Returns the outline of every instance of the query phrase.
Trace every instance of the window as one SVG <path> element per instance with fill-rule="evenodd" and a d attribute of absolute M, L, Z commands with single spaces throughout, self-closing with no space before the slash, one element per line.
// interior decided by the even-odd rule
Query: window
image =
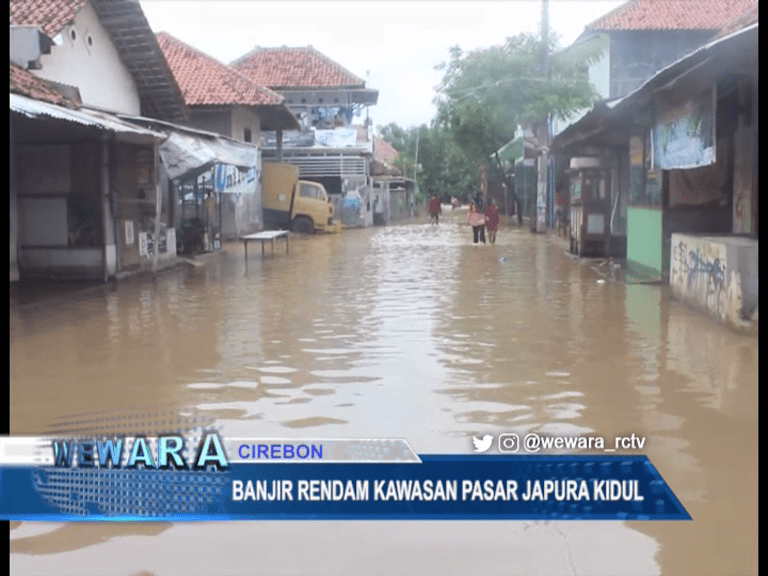
<path fill-rule="evenodd" d="M 315 199 L 320 198 L 319 189 L 315 186 L 310 184 L 306 184 L 302 183 L 300 189 L 300 197 L 313 198 Z"/>
<path fill-rule="evenodd" d="M 245 128 L 244 131 L 244 141 L 247 142 L 252 142 L 252 136 L 251 129 L 249 128 Z"/>
<path fill-rule="evenodd" d="M 645 199 L 647 205 L 657 207 L 661 205 L 662 183 L 662 171 L 658 165 L 657 159 L 655 156 L 653 146 L 653 135 L 651 130 L 646 136 L 646 154 L 645 158 L 646 164 Z"/>

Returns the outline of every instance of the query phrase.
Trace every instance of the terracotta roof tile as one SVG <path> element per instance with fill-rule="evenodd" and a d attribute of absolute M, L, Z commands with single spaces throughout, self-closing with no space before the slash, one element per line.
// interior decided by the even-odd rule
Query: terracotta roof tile
<path fill-rule="evenodd" d="M 729 35 L 758 22 L 758 8 L 756 2 L 754 7 L 742 14 L 739 14 L 734 17 L 722 27 L 720 31 L 714 36 L 713 40 Z"/>
<path fill-rule="evenodd" d="M 10 0 L 10 25 L 39 25 L 47 35 L 53 37 L 67 25 L 71 23 L 77 13 L 85 4 L 86 0 Z"/>
<path fill-rule="evenodd" d="M 303 47 L 293 48 L 283 47 L 281 48 L 257 48 L 232 63 L 233 67 L 254 81 L 271 88 L 348 87 L 365 87 L 365 82 L 332 60 L 311 47 Z"/>
<path fill-rule="evenodd" d="M 383 161 L 393 166 L 398 157 L 398 151 L 382 138 L 374 136 L 373 141 L 373 154 L 375 158 Z"/>
<path fill-rule="evenodd" d="M 757 8 L 757 0 L 631 0 L 588 25 L 586 30 L 719 30 L 736 16 Z"/>
<path fill-rule="evenodd" d="M 199 51 L 164 32 L 157 34 L 158 42 L 182 92 L 187 106 L 222 105 L 275 105 L 283 102 L 283 97 L 269 89 L 255 83 L 230 67 Z"/>
<path fill-rule="evenodd" d="M 51 87 L 42 80 L 31 73 L 13 64 L 10 64 L 10 92 L 54 104 L 72 107 L 77 107 L 76 103 L 66 97 Z"/>

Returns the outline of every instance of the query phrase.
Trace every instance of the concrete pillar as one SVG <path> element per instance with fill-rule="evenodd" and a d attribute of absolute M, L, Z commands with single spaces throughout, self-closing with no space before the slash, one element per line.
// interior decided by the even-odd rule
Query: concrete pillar
<path fill-rule="evenodd" d="M 18 205 L 15 174 L 16 172 L 16 160 L 13 125 L 13 118 L 11 118 L 9 130 L 9 148 L 10 152 L 9 177 L 10 181 L 9 188 L 10 205 L 9 209 L 10 217 L 10 282 L 15 282 L 19 280 L 18 249 L 19 234 L 18 215 Z"/>
<path fill-rule="evenodd" d="M 110 143 L 109 136 L 106 132 L 102 134 L 101 145 L 101 164 L 100 169 L 102 220 L 103 224 L 104 274 L 104 280 L 106 281 L 116 276 L 118 267 L 117 258 L 116 230 L 111 207 L 110 168 Z"/>
<path fill-rule="evenodd" d="M 159 148 L 159 142 L 156 141 L 153 146 L 154 158 L 154 174 L 153 178 L 155 186 L 156 201 L 154 229 L 153 234 L 153 263 L 152 268 L 153 272 L 157 271 L 159 258 L 160 238 L 160 224 L 162 209 L 162 189 L 160 181 L 160 172 L 159 165 L 160 161 Z M 219 211 L 221 219 L 221 205 Z"/>

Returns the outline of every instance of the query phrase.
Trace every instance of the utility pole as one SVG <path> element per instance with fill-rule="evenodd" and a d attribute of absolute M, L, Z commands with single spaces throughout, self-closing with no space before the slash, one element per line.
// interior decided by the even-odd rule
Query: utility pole
<path fill-rule="evenodd" d="M 543 52 L 542 71 L 542 75 L 545 79 L 548 78 L 549 54 L 549 39 L 548 4 L 548 0 L 542 0 L 542 46 Z"/>
<path fill-rule="evenodd" d="M 418 163 L 418 159 L 419 137 L 419 128 L 417 125 L 416 132 L 416 144 L 415 149 L 414 172 L 414 182 L 416 182 L 416 178 Z"/>
<path fill-rule="evenodd" d="M 538 170 L 538 185 L 534 213 L 531 224 L 531 229 L 543 233 L 546 226 L 546 209 L 548 202 L 549 164 L 548 151 L 541 152 Z M 548 0 L 542 0 L 542 28 L 541 32 L 542 52 L 542 76 L 545 81 L 549 78 L 549 31 Z M 540 147 L 549 148 L 549 115 L 547 114 L 542 120 L 539 126 L 537 141 Z M 543 209 L 543 215 L 540 211 L 540 205 Z"/>

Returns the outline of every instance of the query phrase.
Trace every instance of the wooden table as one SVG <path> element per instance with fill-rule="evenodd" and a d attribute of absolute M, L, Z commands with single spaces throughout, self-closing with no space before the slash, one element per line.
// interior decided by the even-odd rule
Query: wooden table
<path fill-rule="evenodd" d="M 261 242 L 262 250 L 262 258 L 265 253 L 265 242 L 271 242 L 272 246 L 272 256 L 274 256 L 274 250 L 275 240 L 278 238 L 285 238 L 286 246 L 286 255 L 289 251 L 289 232 L 286 230 L 278 230 L 274 231 L 265 231 L 240 237 L 244 244 L 245 256 L 247 262 L 247 246 L 250 241 L 257 241 Z"/>

